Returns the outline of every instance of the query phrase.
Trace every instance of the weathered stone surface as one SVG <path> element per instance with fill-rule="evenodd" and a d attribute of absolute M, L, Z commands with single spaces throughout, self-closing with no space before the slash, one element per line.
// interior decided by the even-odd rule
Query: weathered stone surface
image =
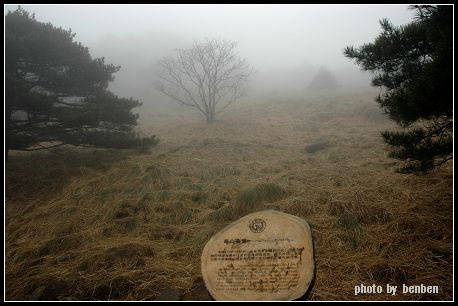
<path fill-rule="evenodd" d="M 205 246 L 201 258 L 202 274 L 206 287 L 215 300 L 292 300 L 297 299 L 305 294 L 313 278 L 314 269 L 312 237 L 309 225 L 303 219 L 284 213 L 272 210 L 268 210 L 244 216 L 228 226 L 212 237 Z"/>

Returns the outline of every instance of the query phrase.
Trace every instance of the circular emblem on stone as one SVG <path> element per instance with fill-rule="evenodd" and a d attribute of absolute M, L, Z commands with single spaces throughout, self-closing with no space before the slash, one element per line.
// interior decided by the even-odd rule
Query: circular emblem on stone
<path fill-rule="evenodd" d="M 266 227 L 266 221 L 260 218 L 256 218 L 258 219 L 251 220 L 249 224 L 249 227 L 251 231 L 255 233 L 259 233 L 263 231 Z"/>

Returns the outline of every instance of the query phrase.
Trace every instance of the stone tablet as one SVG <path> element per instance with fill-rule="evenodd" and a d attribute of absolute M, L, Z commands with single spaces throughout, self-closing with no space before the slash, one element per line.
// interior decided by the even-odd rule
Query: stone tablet
<path fill-rule="evenodd" d="M 202 274 L 206 287 L 215 300 L 294 300 L 305 294 L 313 278 L 314 267 L 312 238 L 310 228 L 306 221 L 295 216 L 272 210 L 268 210 L 247 215 L 234 222 L 219 232 L 210 239 L 204 248 L 201 258 Z"/>

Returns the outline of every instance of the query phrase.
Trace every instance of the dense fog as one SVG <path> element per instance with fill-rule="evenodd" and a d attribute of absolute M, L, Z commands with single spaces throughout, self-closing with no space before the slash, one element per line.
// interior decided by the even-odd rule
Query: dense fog
<path fill-rule="evenodd" d="M 189 48 L 194 41 L 201 41 L 205 38 L 211 38 L 238 41 L 237 51 L 255 70 L 249 81 L 247 95 L 239 103 L 260 98 L 306 93 L 313 78 L 323 68 L 334 76 L 340 89 L 351 90 L 369 90 L 371 74 L 361 71 L 359 67 L 343 56 L 343 48 L 348 45 L 358 46 L 373 41 L 380 31 L 379 19 L 387 18 L 394 24 L 404 24 L 412 20 L 413 12 L 404 5 L 23 5 L 24 9 L 34 14 L 37 21 L 50 22 L 55 26 L 71 30 L 76 34 L 75 39 L 88 47 L 93 57 L 105 57 L 106 62 L 121 66 L 109 88 L 118 96 L 138 98 L 146 109 L 176 109 L 176 103 L 153 88 L 156 77 L 157 63 L 161 57 L 173 55 L 176 48 Z M 6 5 L 4 11 L 13 10 L 18 6 Z"/>

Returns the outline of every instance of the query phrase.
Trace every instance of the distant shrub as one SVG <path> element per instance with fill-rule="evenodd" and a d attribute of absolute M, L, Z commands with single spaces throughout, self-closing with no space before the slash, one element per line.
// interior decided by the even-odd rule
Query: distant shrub
<path fill-rule="evenodd" d="M 338 88 L 339 84 L 336 78 L 327 68 L 323 67 L 321 67 L 308 86 L 308 89 L 313 90 L 333 90 Z"/>

